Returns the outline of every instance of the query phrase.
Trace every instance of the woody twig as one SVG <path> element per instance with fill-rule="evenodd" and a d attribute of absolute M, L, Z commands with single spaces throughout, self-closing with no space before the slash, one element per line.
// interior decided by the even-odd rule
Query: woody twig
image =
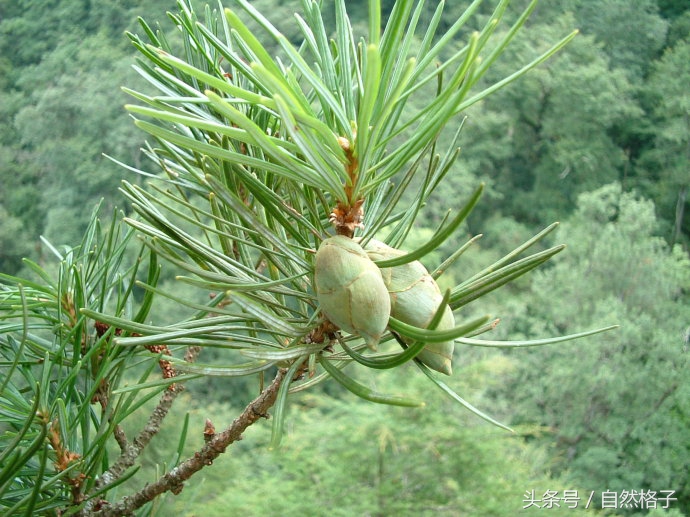
<path fill-rule="evenodd" d="M 164 492 L 180 493 L 185 481 L 198 471 L 209 465 L 234 442 L 241 439 L 243 432 L 262 417 L 266 417 L 268 411 L 275 403 L 280 386 L 285 379 L 287 369 L 279 369 L 276 376 L 272 382 L 259 396 L 246 406 L 242 413 L 236 418 L 228 428 L 218 434 L 211 434 L 210 427 L 207 423 L 205 430 L 205 445 L 185 461 L 165 474 L 155 482 L 147 485 L 134 495 L 125 497 L 120 501 L 111 505 L 105 505 L 99 510 L 91 514 L 98 517 L 113 517 L 130 514 L 134 511 Z"/>

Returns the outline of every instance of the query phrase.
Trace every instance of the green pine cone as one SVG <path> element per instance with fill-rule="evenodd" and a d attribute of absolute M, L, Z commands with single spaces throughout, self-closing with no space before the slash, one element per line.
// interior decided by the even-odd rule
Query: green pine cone
<path fill-rule="evenodd" d="M 315 287 L 318 301 L 325 316 L 333 323 L 345 331 L 363 337 L 369 348 L 375 348 L 386 329 L 390 315 L 390 299 L 379 268 L 372 261 L 358 243 L 344 236 L 337 235 L 324 240 L 316 253 L 315 270 Z"/>
<path fill-rule="evenodd" d="M 443 300 L 440 289 L 425 267 L 418 260 L 403 265 L 389 268 L 381 268 L 382 275 L 391 300 L 391 316 L 403 322 L 423 329 L 428 326 Z M 454 346 L 454 340 L 437 343 L 428 343 L 423 350 L 417 357 L 427 366 L 437 371 L 449 375 L 453 372 L 451 365 Z M 406 254 L 404 252 L 372 239 L 365 245 L 365 250 L 372 260 L 389 259 Z M 453 328 L 455 324 L 453 312 L 450 307 L 446 305 L 441 321 L 436 328 L 441 331 Z M 410 341 L 404 336 L 405 341 Z"/>

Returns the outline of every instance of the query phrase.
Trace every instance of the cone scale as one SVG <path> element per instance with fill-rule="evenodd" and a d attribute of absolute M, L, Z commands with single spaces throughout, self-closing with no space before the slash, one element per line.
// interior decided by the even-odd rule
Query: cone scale
<path fill-rule="evenodd" d="M 424 266 L 418 260 L 403 265 L 380 269 L 391 301 L 391 316 L 405 323 L 421 328 L 427 328 L 443 301 L 443 297 L 437 284 Z M 448 375 L 452 373 L 451 365 L 454 348 L 454 340 L 427 344 L 417 358 L 430 368 Z M 374 261 L 398 257 L 406 253 L 373 239 L 365 245 L 366 254 Z M 448 330 L 455 326 L 453 311 L 446 304 L 441 320 L 436 328 L 438 330 Z M 403 336 L 406 342 L 413 341 Z"/>

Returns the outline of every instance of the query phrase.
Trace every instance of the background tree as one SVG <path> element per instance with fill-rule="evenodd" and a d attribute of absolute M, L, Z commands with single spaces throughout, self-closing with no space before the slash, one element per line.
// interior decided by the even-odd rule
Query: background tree
<path fill-rule="evenodd" d="M 90 3 L 79 0 L 59 0 L 48 2 L 22 1 L 6 2 L 0 7 L 0 120 L 3 130 L 0 140 L 0 175 L 3 187 L 0 191 L 0 201 L 9 218 L 0 220 L 0 227 L 4 233 L 23 227 L 22 246 L 26 255 L 39 261 L 43 250 L 38 236 L 43 235 L 60 244 L 77 245 L 89 221 L 92 207 L 116 188 L 119 182 L 120 169 L 103 157 L 104 151 L 138 164 L 140 141 L 121 106 L 125 98 L 118 87 L 133 80 L 137 76 L 131 69 L 131 52 L 121 31 L 133 27 L 137 16 L 144 12 L 159 13 L 175 4 L 167 0 L 147 2 L 145 7 L 133 2 Z M 2 272 L 15 273 L 22 267 L 18 259 L 2 258 Z"/>
<path fill-rule="evenodd" d="M 668 49 L 656 64 L 648 83 L 648 94 L 656 129 L 653 148 L 649 149 L 641 158 L 642 166 L 649 171 L 645 176 L 649 192 L 653 194 L 658 207 L 663 207 L 664 212 L 676 214 L 672 221 L 670 243 L 677 243 L 687 231 L 682 230 L 688 227 L 688 189 L 690 165 L 690 96 L 684 86 L 690 77 L 690 67 L 687 62 L 690 57 L 690 43 L 687 39 L 677 41 L 674 47 Z"/>
<path fill-rule="evenodd" d="M 62 243 L 76 242 L 88 223 L 88 213 L 83 215 L 84 205 L 93 206 L 102 193 L 114 190 L 118 184 L 114 171 L 117 166 L 103 157 L 103 152 L 127 156 L 134 162 L 138 153 L 132 148 L 135 138 L 131 127 L 121 126 L 120 107 L 125 97 L 113 98 L 111 91 L 117 91 L 120 79 L 128 76 L 130 60 L 113 51 L 101 33 L 64 42 L 38 67 L 30 67 L 19 81 L 39 82 L 44 86 L 36 88 L 24 107 L 17 112 L 14 120 L 26 154 L 22 165 L 38 176 L 36 186 L 43 195 L 41 202 L 46 218 L 42 232 L 48 238 Z M 69 74 L 61 74 L 57 71 L 68 61 L 75 70 Z M 35 195 L 30 201 L 35 203 Z"/>
<path fill-rule="evenodd" d="M 580 36 L 561 54 L 544 67 L 527 77 L 520 88 L 502 92 L 488 102 L 482 117 L 496 120 L 495 130 L 486 135 L 481 128 L 468 136 L 467 152 L 462 156 L 469 161 L 477 153 L 487 165 L 480 169 L 495 186 L 497 197 L 493 203 L 483 208 L 510 214 L 519 221 L 544 224 L 554 219 L 563 208 L 574 206 L 577 194 L 618 178 L 629 165 L 629 159 L 612 136 L 616 126 L 632 123 L 643 114 L 634 99 L 634 89 L 621 69 L 611 69 L 608 59 L 592 37 Z M 511 52 L 520 53 L 538 52 L 543 44 L 542 35 L 557 32 L 561 26 L 573 26 L 572 18 L 565 16 L 537 31 L 524 39 Z M 488 143 L 495 140 L 494 134 L 500 127 L 503 153 L 487 152 Z M 505 64 L 496 66 L 495 72 L 510 65 L 511 58 L 506 54 Z M 472 124 L 471 114 L 467 124 Z"/>
<path fill-rule="evenodd" d="M 630 79 L 635 82 L 641 79 L 647 74 L 649 65 L 659 55 L 665 44 L 668 21 L 660 16 L 658 3 L 652 0 L 642 0 L 633 3 L 620 0 L 605 0 L 595 3 L 582 0 L 569 0 L 561 3 L 558 7 L 567 12 L 575 13 L 578 24 L 586 35 L 593 35 L 608 56 L 613 68 L 624 70 Z M 619 22 L 625 19 L 625 23 Z"/>
<path fill-rule="evenodd" d="M 619 184 L 613 184 L 580 196 L 577 211 L 562 227 L 567 240 L 576 244 L 553 268 L 536 276 L 532 286 L 532 295 L 542 300 L 555 294 L 561 303 L 548 306 L 542 303 L 525 307 L 524 312 L 535 317 L 537 322 L 531 332 L 543 333 L 541 322 L 548 321 L 562 333 L 581 324 L 613 319 L 621 324 L 620 331 L 603 336 L 598 343 L 570 349 L 549 348 L 521 356 L 509 381 L 501 388 L 513 393 L 519 385 L 522 401 L 515 405 L 514 424 L 532 422 L 545 427 L 547 440 L 556 439 L 553 466 L 556 472 L 567 472 L 575 482 L 595 487 L 606 486 L 613 490 L 629 490 L 631 486 L 653 490 L 676 489 L 681 507 L 687 507 L 687 467 L 690 454 L 685 437 L 688 424 L 687 339 L 687 304 L 684 296 L 689 286 L 690 261 L 679 247 L 669 248 L 661 238 L 653 236 L 658 225 L 651 202 L 623 192 Z"/>

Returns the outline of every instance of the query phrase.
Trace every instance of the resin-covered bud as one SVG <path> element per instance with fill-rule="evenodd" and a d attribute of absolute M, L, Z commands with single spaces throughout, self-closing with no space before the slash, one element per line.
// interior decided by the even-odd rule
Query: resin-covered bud
<path fill-rule="evenodd" d="M 419 261 L 413 261 L 403 265 L 380 269 L 391 300 L 391 316 L 407 324 L 421 328 L 427 328 L 443 300 L 439 287 L 427 270 Z M 451 363 L 454 347 L 454 340 L 440 342 L 428 343 L 417 357 L 426 365 L 435 370 L 448 375 L 452 373 Z M 364 249 L 373 261 L 394 258 L 406 253 L 376 240 L 369 240 Z M 454 316 L 450 307 L 446 305 L 441 319 L 436 330 L 449 330 L 455 326 Z M 403 336 L 406 342 L 411 340 Z"/>
<path fill-rule="evenodd" d="M 372 261 L 358 243 L 344 236 L 337 235 L 324 240 L 316 253 L 315 270 L 315 289 L 322 312 L 332 323 L 347 332 L 361 336 L 370 348 L 375 348 L 386 329 L 390 315 L 390 298 L 380 270 Z"/>

